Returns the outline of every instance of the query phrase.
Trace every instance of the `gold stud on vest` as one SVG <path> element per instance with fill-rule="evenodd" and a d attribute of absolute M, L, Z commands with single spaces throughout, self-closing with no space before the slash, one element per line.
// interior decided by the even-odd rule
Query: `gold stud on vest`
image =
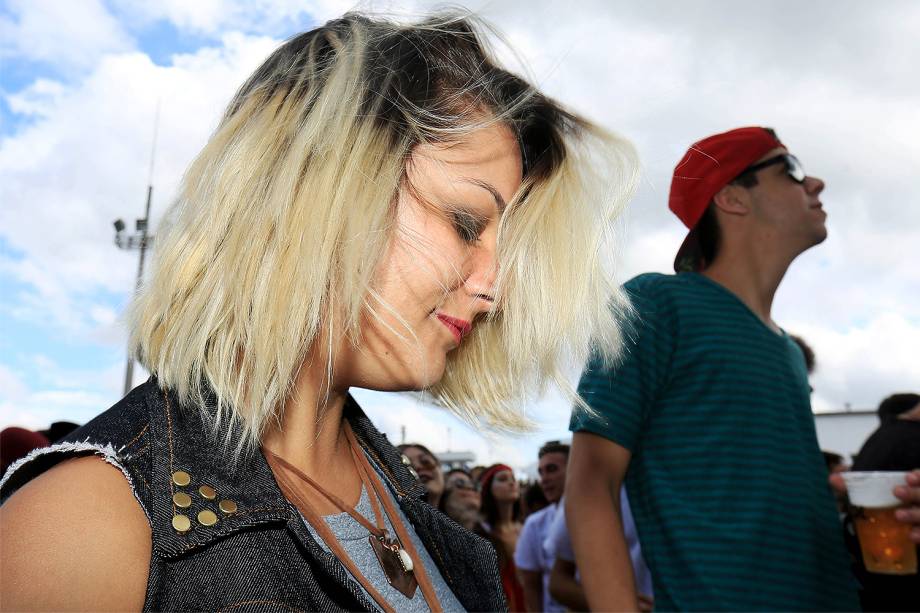
<path fill-rule="evenodd" d="M 198 522 L 204 526 L 212 526 L 216 524 L 218 520 L 217 515 L 213 511 L 209 510 L 204 510 L 199 512 L 197 516 Z"/>
<path fill-rule="evenodd" d="M 182 487 L 189 485 L 191 478 L 187 472 L 183 471 L 177 471 L 172 473 L 172 480 L 175 485 Z"/>
<path fill-rule="evenodd" d="M 192 500 L 190 496 L 184 492 L 177 492 L 173 497 L 173 501 L 176 506 L 180 508 L 187 508 L 191 506 Z"/>
<path fill-rule="evenodd" d="M 173 516 L 172 521 L 172 525 L 175 530 L 180 533 L 184 533 L 188 531 L 191 527 L 191 520 L 187 516 L 178 514 Z"/>

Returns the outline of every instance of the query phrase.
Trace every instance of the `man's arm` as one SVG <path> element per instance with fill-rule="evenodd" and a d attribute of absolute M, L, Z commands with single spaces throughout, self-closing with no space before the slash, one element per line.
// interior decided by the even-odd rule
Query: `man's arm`
<path fill-rule="evenodd" d="M 565 503 L 566 519 L 586 599 L 591 611 L 636 611 L 639 607 L 632 567 L 620 516 L 619 492 L 631 455 L 627 449 L 603 437 L 586 432 L 576 432 L 573 437 L 567 472 Z"/>
<path fill-rule="evenodd" d="M 540 571 L 533 571 L 518 569 L 518 576 L 523 589 L 526 611 L 533 613 L 543 611 L 542 574 Z"/>
<path fill-rule="evenodd" d="M 588 611 L 588 605 L 582 587 L 575 579 L 576 567 L 574 562 L 557 557 L 552 568 L 549 583 L 549 591 L 552 598 L 569 609 L 575 611 Z"/>

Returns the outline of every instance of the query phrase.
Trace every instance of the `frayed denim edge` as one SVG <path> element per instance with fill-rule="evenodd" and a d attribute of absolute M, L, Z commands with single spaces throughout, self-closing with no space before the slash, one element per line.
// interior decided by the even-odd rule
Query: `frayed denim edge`
<path fill-rule="evenodd" d="M 56 453 L 65 454 L 81 454 L 85 452 L 91 452 L 100 457 L 109 464 L 119 469 L 130 485 L 132 493 L 144 512 L 148 522 L 152 526 L 151 518 L 139 496 L 133 479 L 127 470 L 118 459 L 117 453 L 111 443 L 104 445 L 92 443 L 88 440 L 81 442 L 71 442 L 59 443 L 46 447 L 33 450 L 29 454 L 13 463 L 8 469 L 0 482 L 0 490 L 12 475 L 27 464 L 42 456 Z"/>

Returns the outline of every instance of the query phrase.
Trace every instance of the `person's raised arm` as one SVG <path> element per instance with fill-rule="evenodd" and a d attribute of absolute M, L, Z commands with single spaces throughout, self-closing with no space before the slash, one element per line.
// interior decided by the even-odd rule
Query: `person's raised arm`
<path fill-rule="evenodd" d="M 25 485 L 0 506 L 0 610 L 7 611 L 122 611 L 141 610 L 144 604 L 151 553 L 151 536 L 149 524 L 128 483 L 118 469 L 93 456 L 63 462 Z"/>
<path fill-rule="evenodd" d="M 591 611 L 637 611 L 639 607 L 632 567 L 621 521 L 619 492 L 631 455 L 627 449 L 603 437 L 586 432 L 575 432 L 567 470 L 565 505 L 566 519 L 586 599 Z"/>

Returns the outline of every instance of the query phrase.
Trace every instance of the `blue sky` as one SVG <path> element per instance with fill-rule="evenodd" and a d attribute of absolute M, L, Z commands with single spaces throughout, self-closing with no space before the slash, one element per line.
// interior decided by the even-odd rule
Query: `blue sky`
<path fill-rule="evenodd" d="M 914 179 L 920 152 L 920 85 L 914 74 L 920 59 L 920 6 L 910 2 L 780 2 L 770 7 L 740 6 L 729 14 L 714 0 L 685 5 L 663 2 L 582 2 L 578 14 L 547 0 L 524 2 L 474 2 L 469 5 L 498 26 L 534 77 L 551 95 L 634 141 L 643 160 L 643 184 L 626 214 L 618 260 L 622 279 L 646 270 L 666 271 L 684 232 L 665 207 L 670 170 L 688 144 L 705 135 L 740 125 L 773 125 L 810 172 L 825 179 L 830 239 L 795 261 L 777 296 L 774 313 L 778 323 L 810 340 L 818 355 L 814 403 L 817 410 L 874 406 L 886 393 L 916 389 L 920 371 L 915 349 L 920 343 L 920 271 L 907 252 L 920 242 L 920 208 Z M 281 39 L 348 10 L 349 2 L 278 0 L 219 0 L 151 3 L 138 0 L 8 0 L 0 3 L 0 366 L 0 427 L 16 424 L 40 428 L 57 419 L 84 422 L 119 399 L 123 382 L 125 334 L 120 317 L 133 287 L 138 255 L 115 248 L 111 223 L 118 216 L 132 223 L 143 211 L 156 100 L 161 107 L 152 218 L 155 226 L 189 161 L 204 142 L 233 91 Z M 568 405 L 554 394 L 532 405 L 541 431 L 521 438 L 486 437 L 408 396 L 358 392 L 369 413 L 393 439 L 407 423 L 410 436 L 443 450 L 448 445 L 473 449 L 483 460 L 504 459 L 520 466 L 529 463 L 541 441 L 566 435 Z M 418 14 L 426 3 L 376 2 L 371 8 Z"/>

